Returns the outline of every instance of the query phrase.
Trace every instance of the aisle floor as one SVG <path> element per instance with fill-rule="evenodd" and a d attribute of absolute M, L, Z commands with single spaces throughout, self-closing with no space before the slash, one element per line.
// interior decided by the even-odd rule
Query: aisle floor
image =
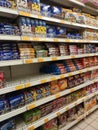
<path fill-rule="evenodd" d="M 98 110 L 94 112 L 90 115 L 84 120 L 79 123 L 75 126 L 70 129 L 71 130 L 98 130 Z"/>

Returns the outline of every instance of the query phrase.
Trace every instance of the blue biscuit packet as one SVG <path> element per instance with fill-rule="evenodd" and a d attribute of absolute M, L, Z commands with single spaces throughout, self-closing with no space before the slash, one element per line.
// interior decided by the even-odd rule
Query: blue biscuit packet
<path fill-rule="evenodd" d="M 0 29 L 0 34 L 6 34 L 5 29 L 3 28 Z"/>
<path fill-rule="evenodd" d="M 6 47 L 2 46 L 1 45 L 1 49 L 4 50 L 11 50 L 11 47 L 9 46 L 4 46 Z"/>
<path fill-rule="evenodd" d="M 12 51 L 9 49 L 4 49 L 3 48 L 2 53 L 10 53 Z"/>
<path fill-rule="evenodd" d="M 12 56 L 2 56 L 0 59 L 1 60 L 13 60 Z"/>
<path fill-rule="evenodd" d="M 8 98 L 9 103 L 12 111 L 12 109 L 14 109 L 18 108 L 24 105 L 25 101 L 24 103 L 24 96 L 25 95 L 21 94 L 19 95 L 18 95 Z"/>
<path fill-rule="evenodd" d="M 76 35 L 75 34 L 71 34 L 71 39 L 76 39 Z"/>
<path fill-rule="evenodd" d="M 66 34 L 66 38 L 71 39 L 71 35 L 72 34 L 68 33 Z"/>
<path fill-rule="evenodd" d="M 27 31 L 26 32 L 27 27 L 26 22 L 26 18 L 24 17 L 20 17 L 19 22 L 20 26 L 20 30 L 22 34 L 26 33 Z"/>
<path fill-rule="evenodd" d="M 65 38 L 66 36 L 66 28 L 62 27 L 56 27 L 56 37 L 58 37 Z"/>
<path fill-rule="evenodd" d="M 50 38 L 56 37 L 56 28 L 53 26 L 47 26 L 47 37 L 52 37 Z"/>
<path fill-rule="evenodd" d="M 76 70 L 79 70 L 79 68 L 75 60 L 73 60 L 73 62 L 75 66 Z"/>
<path fill-rule="evenodd" d="M 67 72 L 71 72 L 70 67 L 66 64 L 68 63 L 64 62 L 64 66 L 65 66 Z"/>
<path fill-rule="evenodd" d="M 2 114 L 4 112 L 5 108 L 5 104 L 4 100 L 0 100 L 0 114 Z"/>
<path fill-rule="evenodd" d="M 6 7 L 11 8 L 12 6 L 11 2 L 7 1 L 6 3 Z"/>
<path fill-rule="evenodd" d="M 11 43 L 2 43 L 1 45 L 2 47 L 11 46 Z"/>
<path fill-rule="evenodd" d="M 80 34 L 76 34 L 76 39 L 82 39 L 82 35 Z"/>
<path fill-rule="evenodd" d="M 40 4 L 40 0 L 32 0 L 33 3 Z"/>
<path fill-rule="evenodd" d="M 5 1 L 1 0 L 0 2 L 0 6 L 6 7 L 6 0 Z"/>
<path fill-rule="evenodd" d="M 32 92 L 28 91 L 25 91 L 24 94 L 25 102 L 26 104 L 34 101 L 33 95 Z"/>
<path fill-rule="evenodd" d="M 52 6 L 41 3 L 41 15 L 51 17 L 51 11 L 52 13 L 51 7 Z"/>
<path fill-rule="evenodd" d="M 1 98 L 0 101 L 0 115 L 4 113 L 9 110 L 9 105 L 6 99 L 1 97 L 0 98 Z"/>
<path fill-rule="evenodd" d="M 61 20 L 62 16 L 62 8 L 61 7 L 53 6 L 51 8 L 51 16 L 56 18 L 60 18 Z"/>
<path fill-rule="evenodd" d="M 50 94 L 51 96 L 51 91 L 50 93 L 49 91 L 45 93 L 45 97 L 49 96 Z"/>
<path fill-rule="evenodd" d="M 3 52 L 2 51 L 1 56 L 11 56 L 13 54 L 10 50 L 10 52 Z"/>
<path fill-rule="evenodd" d="M 15 121 L 14 119 L 10 119 L 10 120 L 4 122 L 0 124 L 0 130 L 15 130 L 16 126 Z"/>
<path fill-rule="evenodd" d="M 38 100 L 44 97 L 43 96 L 42 94 L 37 94 L 36 96 L 36 100 Z"/>
<path fill-rule="evenodd" d="M 51 64 L 50 71 L 51 74 L 56 74 L 57 75 L 61 74 L 60 70 L 56 64 L 53 64 L 52 66 Z"/>
<path fill-rule="evenodd" d="M 12 60 L 19 59 L 19 54 L 13 54 L 12 59 Z"/>

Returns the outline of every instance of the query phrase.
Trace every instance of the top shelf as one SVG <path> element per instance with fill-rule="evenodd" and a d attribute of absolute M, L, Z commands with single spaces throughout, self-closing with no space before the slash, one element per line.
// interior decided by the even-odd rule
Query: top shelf
<path fill-rule="evenodd" d="M 53 23 L 61 24 L 67 27 L 72 28 L 77 28 L 75 29 L 79 28 L 78 29 L 82 28 L 87 29 L 85 28 L 91 29 L 98 30 L 98 27 L 95 27 L 84 24 L 75 23 L 64 20 L 62 20 L 55 18 L 49 17 L 38 15 L 32 14 L 27 12 L 15 10 L 3 7 L 0 7 L 0 16 L 6 16 L 10 18 L 14 18 L 20 15 L 21 16 L 30 17 L 31 18 L 35 18 L 47 21 Z"/>
<path fill-rule="evenodd" d="M 13 9 L 2 7 L 0 7 L 0 16 L 12 18 L 14 18 L 18 16 L 18 11 Z"/>
<path fill-rule="evenodd" d="M 61 5 L 65 5 L 69 7 L 77 7 L 84 11 L 84 12 L 89 13 L 93 15 L 98 15 L 98 9 L 96 9 L 87 5 L 83 3 L 78 1 L 79 0 L 65 0 L 67 1 L 61 0 L 50 0 L 53 2 L 57 3 Z"/>

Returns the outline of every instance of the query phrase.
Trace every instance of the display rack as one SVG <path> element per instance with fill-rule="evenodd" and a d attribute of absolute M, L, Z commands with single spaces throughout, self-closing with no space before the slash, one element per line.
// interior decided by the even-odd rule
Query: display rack
<path fill-rule="evenodd" d="M 83 88 L 87 86 L 97 82 L 98 81 L 98 77 L 97 79 L 95 79 L 91 81 L 85 83 L 75 87 L 76 88 L 73 88 L 68 90 L 62 91 L 64 92 L 59 92 L 59 93 L 45 98 L 31 103 L 23 107 L 12 111 L 5 114 L 1 115 L 0 121 L 3 121 L 10 118 L 25 112 L 32 109 L 37 107 L 41 105 L 56 99 L 68 94 L 72 93 L 73 92 Z M 52 119 L 54 118 L 59 114 L 56 113 L 60 113 L 61 114 L 65 112 L 65 110 L 68 110 L 77 105 L 83 102 L 84 101 L 89 99 L 94 96 L 98 95 L 98 92 L 95 92 L 91 94 L 82 98 L 75 102 L 70 105 L 68 105 L 62 109 L 58 111 L 57 110 L 54 114 L 54 112 L 52 113 L 56 116 L 54 117 L 52 117 Z M 37 124 L 36 125 L 36 128 L 42 125 L 40 124 L 39 123 Z M 47 116 L 48 122 L 50 119 L 51 121 L 50 117 L 49 119 L 47 115 L 46 117 L 42 120 L 46 119 Z M 49 117 L 52 115 L 51 113 Z M 40 125 L 38 126 L 37 126 L 38 124 Z M 40 119 L 39 121 L 41 122 Z"/>
<path fill-rule="evenodd" d="M 94 66 L 85 68 L 83 69 L 68 73 L 59 75 L 45 74 L 39 74 L 37 69 L 43 64 L 47 62 L 51 62 L 64 60 L 81 58 L 98 56 L 98 53 L 88 53 L 88 54 L 61 56 L 35 58 L 31 59 L 24 59 L 14 60 L 0 61 L 0 67 L 4 69 L 10 69 L 11 76 L 12 80 L 10 81 L 9 79 L 8 84 L 9 85 L 4 88 L 0 88 L 0 96 L 4 94 L 10 94 L 11 92 L 15 92 L 21 90 L 33 87 L 34 86 L 42 84 L 61 79 L 73 76 L 78 74 L 82 74 L 86 72 L 92 71 L 98 69 L 98 66 Z M 4 114 L 0 115 L 0 122 L 4 121 L 10 118 L 14 117 L 27 111 L 35 108 L 39 106 L 59 98 L 76 91 L 86 87 L 87 86 L 95 83 L 98 82 L 98 77 L 94 79 L 90 80 L 81 84 L 70 89 L 67 89 L 58 93 L 39 100 L 37 101 L 32 102 L 20 108 L 11 111 Z M 6 16 L 10 18 L 15 18 L 18 16 L 22 16 L 26 17 L 35 18 L 53 23 L 62 25 L 69 28 L 82 29 L 89 29 L 98 30 L 98 27 L 89 26 L 89 25 L 75 23 L 62 20 L 55 18 L 48 17 L 39 15 L 35 15 L 27 12 L 17 10 L 9 9 L 8 9 L 4 7 L 0 7 L 0 16 Z M 71 43 L 80 43 L 78 44 L 87 43 L 97 44 L 98 42 L 97 40 L 81 39 L 77 39 L 57 38 L 47 38 L 41 37 L 43 38 L 38 37 L 26 36 L 16 36 L 4 35 L 0 35 L 0 41 L 7 41 L 20 42 L 40 42 L 45 42 L 62 43 L 60 42 L 68 44 Z M 22 127 L 17 128 L 17 130 L 33 130 L 53 119 L 59 116 L 70 109 L 78 105 L 95 96 L 96 98 L 98 95 L 98 91 L 95 92 L 90 94 L 82 98 L 81 98 L 74 102 L 63 107 L 58 110 L 51 113 L 28 125 L 25 125 Z M 97 109 L 98 109 L 98 105 L 96 105 L 90 110 L 81 116 L 76 120 L 59 130 L 67 130 L 79 122 L 91 113 Z M 87 6 L 84 4 L 75 0 L 67 0 L 68 2 L 68 6 L 70 6 L 70 4 L 75 5 L 80 7 L 86 11 L 90 10 L 91 12 L 90 13 L 96 14 L 94 15 L 98 14 L 98 11 L 91 7 Z M 28 74 L 31 68 L 27 67 L 29 68 L 29 70 L 25 70 L 25 66 L 30 66 L 35 66 L 36 70 L 34 70 L 34 73 L 30 72 L 30 74 Z M 23 76 L 18 77 L 19 73 L 23 73 L 21 72 L 24 71 L 27 73 L 22 77 Z M 62 4 L 63 0 L 59 1 L 55 0 L 52 1 Z M 20 72 L 17 72 L 17 66 L 20 66 Z M 24 66 L 23 70 L 22 71 L 21 71 L 21 68 Z M 14 71 L 11 70 L 13 67 Z"/>

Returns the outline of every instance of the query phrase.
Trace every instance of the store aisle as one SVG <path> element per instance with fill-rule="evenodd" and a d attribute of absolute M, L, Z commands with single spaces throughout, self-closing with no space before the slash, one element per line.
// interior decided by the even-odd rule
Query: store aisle
<path fill-rule="evenodd" d="M 70 129 L 71 130 L 98 130 L 98 110 L 94 112 L 90 115 L 84 120 L 79 123 L 75 126 Z"/>

